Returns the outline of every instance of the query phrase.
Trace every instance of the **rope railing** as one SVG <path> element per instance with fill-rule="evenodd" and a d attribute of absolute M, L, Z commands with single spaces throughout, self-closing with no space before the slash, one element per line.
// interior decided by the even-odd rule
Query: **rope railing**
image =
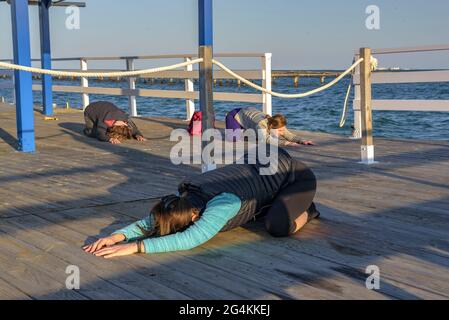
<path fill-rule="evenodd" d="M 55 76 L 71 77 L 92 78 L 105 77 L 103 78 L 122 77 L 134 77 L 176 69 L 203 62 L 202 58 L 167 66 L 155 68 L 132 71 L 106 72 L 89 72 L 50 70 L 25 66 L 4 62 L 0 62 L 0 67 L 8 69 L 24 71 Z M 349 68 L 332 81 L 327 84 L 313 90 L 307 92 L 294 94 L 286 94 L 273 91 L 258 85 L 243 77 L 230 69 L 220 62 L 212 58 L 212 62 L 231 76 L 239 80 L 249 86 L 264 93 L 280 98 L 293 99 L 302 98 L 310 96 L 328 89 L 336 84 L 353 71 L 364 59 L 362 58 L 358 60 Z M 373 69 L 376 69 L 377 65 L 377 59 L 372 58 L 371 64 Z"/>
<path fill-rule="evenodd" d="M 97 78 L 101 77 L 105 78 L 126 77 L 135 77 L 149 74 L 162 72 L 176 69 L 199 63 L 203 61 L 203 58 L 193 60 L 167 66 L 155 68 L 132 71 L 104 72 L 88 72 L 51 70 L 31 67 L 13 64 L 5 62 L 0 62 L 0 67 L 8 69 L 23 71 L 54 76 L 70 77 L 93 78 Z"/>
<path fill-rule="evenodd" d="M 213 59 L 213 63 L 219 67 L 224 71 L 230 75 L 244 83 L 249 86 L 264 93 L 269 94 L 276 97 L 289 99 L 304 98 L 323 91 L 335 85 L 346 76 L 352 72 L 364 59 L 360 58 L 362 59 L 357 60 L 354 64 L 339 76 L 332 81 L 327 84 L 313 90 L 307 92 L 295 94 L 285 94 L 266 89 L 246 79 L 238 74 L 234 72 L 223 64 Z"/>
<path fill-rule="evenodd" d="M 353 84 L 354 70 L 351 74 L 351 79 L 348 85 L 348 87 L 346 93 L 344 102 L 343 109 L 340 120 L 339 124 L 339 128 L 343 128 L 345 126 L 346 122 L 347 115 L 348 111 L 348 104 L 352 88 Z M 377 63 L 375 66 L 373 61 L 372 60 L 372 69 L 377 68 Z M 355 60 L 354 58 L 353 63 Z"/>
<path fill-rule="evenodd" d="M 352 87 L 352 79 L 350 83 L 349 83 L 345 97 L 343 108 L 339 124 L 339 128 L 343 128 L 345 126 L 348 112 L 348 104 L 351 91 Z"/>

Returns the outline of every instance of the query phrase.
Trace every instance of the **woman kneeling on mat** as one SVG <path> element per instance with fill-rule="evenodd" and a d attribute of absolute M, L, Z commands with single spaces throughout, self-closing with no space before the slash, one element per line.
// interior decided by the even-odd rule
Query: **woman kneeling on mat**
<path fill-rule="evenodd" d="M 100 102 L 95 102 L 86 107 L 84 113 L 85 125 L 84 134 L 89 137 L 96 138 L 101 141 L 108 142 L 114 144 L 118 144 L 125 140 L 129 140 L 133 138 L 139 141 L 145 141 L 145 139 L 133 121 L 129 117 L 128 115 L 112 103 L 104 101 L 98 101 Z"/>
<path fill-rule="evenodd" d="M 278 139 L 279 146 L 285 146 L 314 145 L 312 141 L 304 141 L 298 136 L 294 134 L 287 129 L 287 121 L 285 116 L 279 114 L 272 117 L 251 106 L 250 108 L 235 109 L 227 114 L 226 119 L 226 129 L 234 132 L 233 137 L 229 136 L 228 139 L 234 141 L 239 139 L 241 130 L 252 129 L 256 131 L 260 130 L 264 134 L 263 139 L 269 144 L 273 136 Z"/>
<path fill-rule="evenodd" d="M 219 233 L 239 227 L 256 218 L 264 216 L 266 229 L 274 237 L 286 237 L 296 233 L 312 220 L 320 216 L 313 202 L 316 191 L 316 178 L 312 171 L 302 162 L 292 159 L 285 150 L 280 149 L 277 174 L 264 176 L 259 174 L 260 164 L 230 165 L 195 177 L 180 184 L 178 190 L 179 195 L 168 195 L 156 204 L 148 217 L 95 242 L 82 248 L 87 252 L 100 257 L 109 258 L 140 253 L 162 253 L 192 249 L 205 243 Z"/>

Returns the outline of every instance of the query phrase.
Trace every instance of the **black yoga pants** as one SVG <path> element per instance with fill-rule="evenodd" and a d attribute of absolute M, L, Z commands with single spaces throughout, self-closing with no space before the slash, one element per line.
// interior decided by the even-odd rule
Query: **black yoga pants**
<path fill-rule="evenodd" d="M 314 173 L 303 163 L 297 160 L 293 160 L 294 171 L 295 175 L 295 182 L 283 188 L 274 200 L 271 207 L 265 216 L 265 225 L 267 230 L 272 236 L 279 237 L 287 237 L 294 233 L 296 227 L 295 220 L 310 208 L 316 193 L 317 182 Z"/>
<path fill-rule="evenodd" d="M 95 137 L 95 124 L 91 118 L 88 115 L 84 114 L 85 126 L 84 130 L 83 131 L 84 134 L 89 137 Z"/>

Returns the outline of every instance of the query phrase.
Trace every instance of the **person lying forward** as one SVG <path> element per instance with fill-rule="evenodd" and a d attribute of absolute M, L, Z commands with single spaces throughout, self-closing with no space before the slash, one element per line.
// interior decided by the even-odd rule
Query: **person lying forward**
<path fill-rule="evenodd" d="M 287 121 L 286 117 L 280 114 L 270 116 L 253 107 L 235 109 L 228 113 L 226 117 L 226 130 L 232 130 L 233 134 L 228 136 L 228 140 L 232 141 L 239 140 L 241 135 L 241 131 L 251 129 L 263 134 L 262 140 L 267 143 L 270 143 L 273 138 L 277 139 L 279 146 L 285 147 L 289 146 L 310 145 L 314 145 L 313 141 L 307 141 L 302 139 L 297 135 L 287 129 Z"/>
<path fill-rule="evenodd" d="M 220 232 L 225 232 L 244 225 L 249 221 L 264 217 L 266 230 L 274 237 L 285 237 L 295 234 L 309 222 L 320 215 L 313 202 L 317 183 L 314 173 L 303 163 L 294 159 L 283 149 L 279 149 L 279 164 L 277 174 L 264 176 L 259 174 L 260 164 L 233 164 L 197 176 L 180 184 L 178 188 L 178 195 L 170 195 L 165 197 L 154 206 L 148 217 L 115 232 L 110 236 L 83 247 L 85 251 L 100 257 L 109 258 L 130 255 L 137 253 L 146 253 L 150 254 L 189 250 L 206 243 Z"/>
<path fill-rule="evenodd" d="M 133 138 L 139 141 L 145 141 L 145 139 L 135 123 L 131 120 L 127 114 L 112 103 L 105 101 L 98 101 L 87 106 L 84 112 L 85 126 L 83 131 L 86 136 L 96 138 L 101 141 L 108 142 L 114 144 L 118 144 L 125 140 L 129 140 Z"/>

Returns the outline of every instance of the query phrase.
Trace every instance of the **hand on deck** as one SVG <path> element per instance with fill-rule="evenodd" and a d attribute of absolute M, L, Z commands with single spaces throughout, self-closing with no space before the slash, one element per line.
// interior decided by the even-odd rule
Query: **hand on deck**
<path fill-rule="evenodd" d="M 98 251 L 105 247 L 110 247 L 115 245 L 116 244 L 125 240 L 125 236 L 120 234 L 116 234 L 105 238 L 102 238 L 89 245 L 83 246 L 83 250 L 88 253 L 93 253 L 93 254 Z"/>
<path fill-rule="evenodd" d="M 315 143 L 311 141 L 304 141 L 303 140 L 302 145 L 315 146 Z"/>
<path fill-rule="evenodd" d="M 109 141 L 111 144 L 119 144 L 122 142 L 118 139 L 114 138 L 110 138 Z"/>
<path fill-rule="evenodd" d="M 300 143 L 292 142 L 287 142 L 285 145 L 285 146 L 290 147 L 300 147 L 302 145 L 311 146 L 315 146 L 315 144 L 311 141 L 304 141 Z"/>
<path fill-rule="evenodd" d="M 143 142 L 147 140 L 142 136 L 138 135 L 137 137 L 136 135 L 136 140 L 140 142 Z"/>
<path fill-rule="evenodd" d="M 109 258 L 126 256 L 131 255 L 138 253 L 138 247 L 137 243 L 130 243 L 128 244 L 116 245 L 104 248 L 95 252 L 94 253 L 95 256 L 99 257 L 103 257 L 107 259 Z"/>

